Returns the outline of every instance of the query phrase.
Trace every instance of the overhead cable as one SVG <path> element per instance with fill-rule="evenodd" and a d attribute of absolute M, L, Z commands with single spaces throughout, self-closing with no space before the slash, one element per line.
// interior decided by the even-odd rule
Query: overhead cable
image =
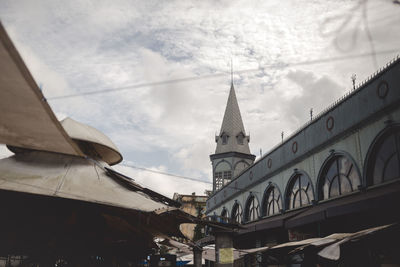
<path fill-rule="evenodd" d="M 95 95 L 100 94 L 111 93 L 145 87 L 157 86 L 184 82 L 207 79 L 212 78 L 222 77 L 226 76 L 226 73 L 216 73 L 214 74 L 205 75 L 194 77 L 190 77 L 171 80 L 168 80 L 150 83 L 143 83 L 130 85 L 119 87 L 102 89 L 84 92 L 80 92 L 72 94 L 66 95 L 56 96 L 47 98 L 49 101 L 77 97 L 82 96 Z M 265 69 L 271 69 L 286 68 L 294 66 L 309 65 L 339 61 L 347 60 L 372 56 L 375 56 L 379 54 L 389 54 L 398 53 L 400 50 L 387 50 L 383 51 L 357 54 L 335 57 L 312 60 L 302 61 L 295 63 L 278 63 L 266 65 L 260 67 L 255 69 L 240 70 L 235 72 L 235 73 L 239 74 L 260 71 L 265 71 Z"/>
<path fill-rule="evenodd" d="M 173 177 L 178 178 L 194 181 L 208 184 L 212 184 L 212 182 L 207 181 L 196 178 L 194 178 L 186 176 L 178 175 L 160 171 L 155 170 L 137 166 L 125 163 L 120 163 L 119 165 L 125 166 L 128 167 L 154 173 Z"/>

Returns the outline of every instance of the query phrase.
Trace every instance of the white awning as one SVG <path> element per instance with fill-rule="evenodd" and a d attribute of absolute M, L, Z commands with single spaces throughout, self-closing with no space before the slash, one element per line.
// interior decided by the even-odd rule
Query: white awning
<path fill-rule="evenodd" d="M 0 143 L 23 148 L 55 152 L 72 155 L 83 156 L 83 154 L 78 147 L 66 133 L 49 106 L 33 78 L 0 22 L 0 119 Z"/>
<path fill-rule="evenodd" d="M 334 260 L 339 260 L 340 258 L 340 250 L 341 245 L 352 240 L 362 238 L 372 234 L 376 234 L 378 232 L 386 229 L 392 226 L 394 226 L 394 224 L 387 224 L 389 225 L 385 225 L 367 229 L 354 233 L 348 235 L 343 237 L 343 239 L 328 246 L 322 249 L 318 254 L 320 256 L 327 259 Z"/>
<path fill-rule="evenodd" d="M 107 164 L 88 159 L 60 154 L 37 151 L 30 151 L 32 152 L 21 153 L 0 160 L 0 189 L 14 191 L 80 200 L 89 202 L 150 212 L 160 209 L 165 209 L 169 206 L 160 201 L 156 201 L 149 195 L 140 191 L 141 187 L 137 185 L 138 190 L 133 190 L 125 186 L 121 185 L 121 182 L 110 176 L 105 168 Z"/>
<path fill-rule="evenodd" d="M 86 143 L 90 143 L 97 153 L 101 158 L 103 160 L 109 164 L 112 165 L 116 164 L 122 161 L 122 156 L 114 143 L 108 137 L 98 130 L 92 127 L 82 123 L 76 121 L 70 118 L 66 118 L 60 122 L 69 136 L 74 140 L 81 141 Z"/>

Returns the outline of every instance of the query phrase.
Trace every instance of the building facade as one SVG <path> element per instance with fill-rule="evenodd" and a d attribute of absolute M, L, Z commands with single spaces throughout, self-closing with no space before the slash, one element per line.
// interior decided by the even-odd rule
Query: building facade
<path fill-rule="evenodd" d="M 215 154 L 210 156 L 213 166 L 214 190 L 207 202 L 207 216 L 215 215 L 231 219 L 246 227 L 235 236 L 235 247 L 255 247 L 326 235 L 338 232 L 352 232 L 382 224 L 399 222 L 399 215 L 394 210 L 400 207 L 400 105 L 400 60 L 398 58 L 388 64 L 355 89 L 344 96 L 307 124 L 253 163 L 246 149 L 243 158 L 250 166 L 232 174 L 233 178 L 227 183 L 220 183 L 216 174 L 219 170 L 216 160 L 221 150 L 225 153 L 223 139 L 224 129 L 235 128 L 235 124 L 225 126 L 225 117 L 236 116 L 232 121 L 241 121 L 240 112 L 233 112 L 229 115 L 225 113 L 220 135 L 217 139 L 217 149 Z M 233 85 L 229 99 L 234 92 Z M 228 143 L 225 148 L 232 150 Z"/>
<path fill-rule="evenodd" d="M 196 217 L 203 217 L 204 215 L 206 204 L 207 196 L 200 196 L 193 193 L 190 195 L 185 195 L 177 193 L 174 193 L 173 200 L 174 200 L 181 204 L 181 209 L 186 212 Z M 196 224 L 181 224 L 180 229 L 184 236 L 192 240 L 195 238 L 195 234 Z M 198 227 L 199 231 L 202 229 Z"/>

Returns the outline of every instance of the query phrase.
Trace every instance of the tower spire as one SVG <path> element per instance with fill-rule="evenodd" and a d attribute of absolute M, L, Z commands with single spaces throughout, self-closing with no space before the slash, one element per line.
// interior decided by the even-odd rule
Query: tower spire
<path fill-rule="evenodd" d="M 217 142 L 215 153 L 210 156 L 213 168 L 213 190 L 214 192 L 220 189 L 228 183 L 242 171 L 253 163 L 255 159 L 255 155 L 251 155 L 249 147 L 250 136 L 246 134 L 241 116 L 239 107 L 234 87 L 233 74 L 233 69 L 232 58 L 231 61 L 231 86 L 219 135 L 215 137 L 216 144 Z"/>
<path fill-rule="evenodd" d="M 231 87 L 233 87 L 233 66 L 232 57 L 231 60 Z"/>
<path fill-rule="evenodd" d="M 224 115 L 219 136 L 215 139 L 217 140 L 216 154 L 228 152 L 237 152 L 246 154 L 250 154 L 249 145 L 249 136 L 247 136 L 244 127 L 238 103 L 233 83 L 233 72 L 231 67 L 231 85 Z"/>

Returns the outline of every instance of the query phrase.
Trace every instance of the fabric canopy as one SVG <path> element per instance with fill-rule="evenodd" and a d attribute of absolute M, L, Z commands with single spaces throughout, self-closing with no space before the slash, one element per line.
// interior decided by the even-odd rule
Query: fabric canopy
<path fill-rule="evenodd" d="M 0 24 L 0 111 L 0 143 L 18 147 L 47 151 L 79 156 L 83 156 L 83 153 L 67 134 L 55 116 L 36 83 L 10 39 L 2 25 Z"/>
<path fill-rule="evenodd" d="M 154 200 L 150 195 L 141 191 L 139 184 L 135 190 L 123 185 L 123 182 L 117 176 L 110 176 L 109 172 L 105 169 L 109 165 L 100 162 L 88 159 L 53 153 L 37 151 L 30 152 L 22 153 L 0 160 L 0 189 L 35 194 L 73 199 L 112 206 L 151 212 L 161 209 L 166 209 L 170 207 L 163 202 Z"/>

